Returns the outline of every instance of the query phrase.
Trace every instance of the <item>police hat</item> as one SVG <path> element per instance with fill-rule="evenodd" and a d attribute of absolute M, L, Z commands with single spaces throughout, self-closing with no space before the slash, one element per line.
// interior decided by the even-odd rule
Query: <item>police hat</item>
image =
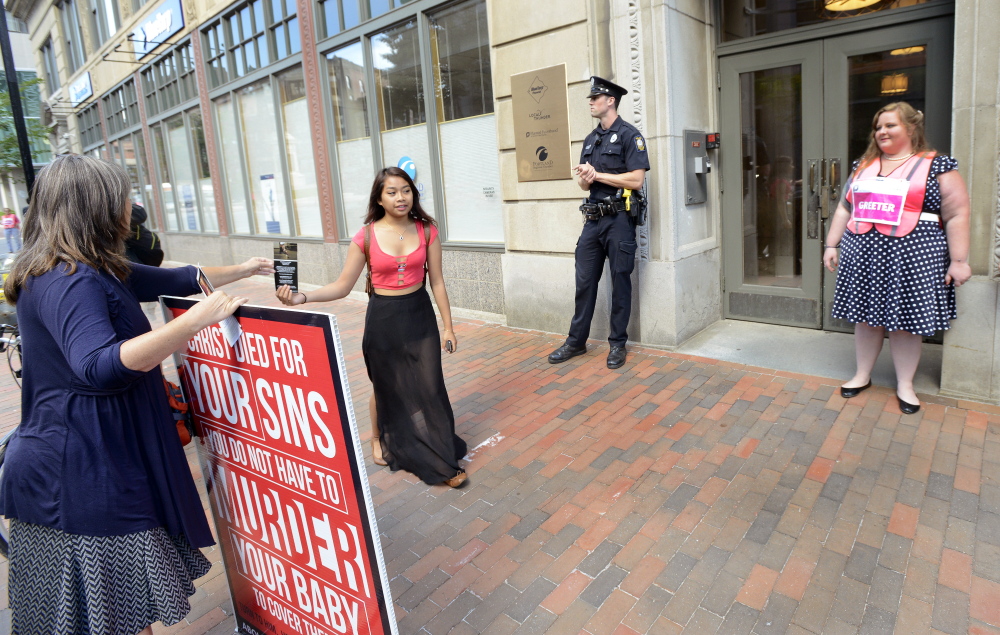
<path fill-rule="evenodd" d="M 590 91 L 588 98 L 600 95 L 608 95 L 616 98 L 619 102 L 621 97 L 629 92 L 620 86 L 608 80 L 593 75 L 590 80 Z"/>

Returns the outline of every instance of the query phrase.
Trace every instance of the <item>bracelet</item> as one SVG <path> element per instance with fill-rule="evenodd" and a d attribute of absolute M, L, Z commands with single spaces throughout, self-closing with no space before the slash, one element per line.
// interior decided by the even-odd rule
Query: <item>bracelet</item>
<path fill-rule="evenodd" d="M 824 245 L 824 248 L 828 249 L 829 248 L 839 249 L 840 247 L 839 243 L 838 245 Z"/>
<path fill-rule="evenodd" d="M 302 303 L 307 303 L 308 301 L 306 294 L 303 292 L 301 292 L 304 298 L 304 302 Z"/>

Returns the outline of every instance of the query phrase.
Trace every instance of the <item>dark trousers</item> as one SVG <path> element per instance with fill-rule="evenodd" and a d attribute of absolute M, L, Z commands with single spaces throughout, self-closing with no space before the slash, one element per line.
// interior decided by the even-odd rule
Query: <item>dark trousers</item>
<path fill-rule="evenodd" d="M 627 339 L 627 328 L 631 311 L 631 297 L 632 289 L 631 276 L 634 266 L 637 247 L 634 221 L 624 212 L 585 223 L 575 251 L 576 281 L 575 311 L 566 343 L 575 347 L 583 346 L 589 336 L 600 281 L 606 257 L 609 262 L 612 279 L 612 294 L 609 343 L 613 346 L 625 346 Z"/>

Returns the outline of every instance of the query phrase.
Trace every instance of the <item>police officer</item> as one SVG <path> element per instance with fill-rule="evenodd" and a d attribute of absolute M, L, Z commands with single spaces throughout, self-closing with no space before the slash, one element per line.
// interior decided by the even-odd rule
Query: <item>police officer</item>
<path fill-rule="evenodd" d="M 623 193 L 627 190 L 639 190 L 650 167 L 645 140 L 636 128 L 618 117 L 617 110 L 620 99 L 628 90 L 597 76 L 591 78 L 589 98 L 591 116 L 599 120 L 599 124 L 585 139 L 579 165 L 574 168 L 577 183 L 590 194 L 580 208 L 585 217 L 585 223 L 575 253 L 576 277 L 575 310 L 566 343 L 548 356 L 549 363 L 560 363 L 585 353 L 605 258 L 609 261 L 612 283 L 608 368 L 620 368 L 626 361 L 627 328 L 631 309 L 631 278 L 636 250 L 634 206 L 627 207 Z"/>

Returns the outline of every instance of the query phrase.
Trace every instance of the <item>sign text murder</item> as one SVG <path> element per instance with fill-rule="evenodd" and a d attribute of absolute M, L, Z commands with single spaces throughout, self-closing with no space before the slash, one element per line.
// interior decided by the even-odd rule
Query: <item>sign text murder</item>
<path fill-rule="evenodd" d="M 219 327 L 209 327 L 190 340 L 183 355 L 183 379 L 202 438 L 203 467 L 238 615 L 260 633 L 298 633 L 306 635 L 381 633 L 382 629 L 363 519 L 349 461 L 354 450 L 339 410 L 328 342 L 321 327 L 240 318 L 243 333 L 235 347 L 227 346 Z"/>

